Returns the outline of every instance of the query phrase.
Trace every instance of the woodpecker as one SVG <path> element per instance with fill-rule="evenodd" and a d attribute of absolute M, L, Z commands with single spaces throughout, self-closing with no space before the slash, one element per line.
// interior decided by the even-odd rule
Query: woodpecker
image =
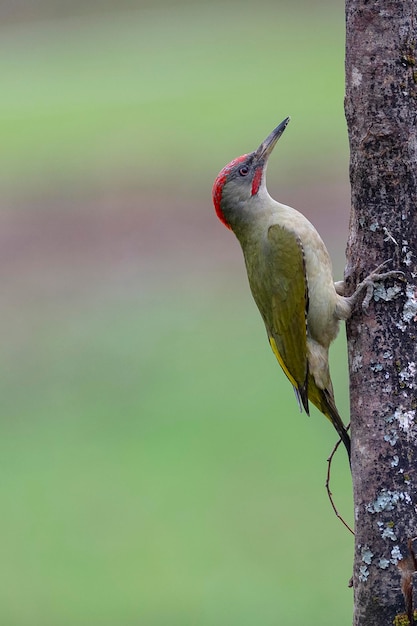
<path fill-rule="evenodd" d="M 270 346 L 285 374 L 293 386 L 300 406 L 309 414 L 309 401 L 313 403 L 332 423 L 346 448 L 350 462 L 350 438 L 336 407 L 329 367 L 329 346 L 336 337 L 340 320 L 348 320 L 359 295 L 364 289 L 368 290 L 363 306 L 369 305 L 374 282 L 401 272 L 378 273 L 379 268 L 358 285 L 353 295 L 346 298 L 344 281 L 333 282 L 330 256 L 318 232 L 306 217 L 296 210 L 276 201 L 269 195 L 266 185 L 266 171 L 269 156 L 290 121 L 288 116 L 270 134 L 255 151 L 236 158 L 221 170 L 213 185 L 213 202 L 217 215 L 223 224 L 234 232 L 242 247 L 251 292 L 264 322 Z"/>

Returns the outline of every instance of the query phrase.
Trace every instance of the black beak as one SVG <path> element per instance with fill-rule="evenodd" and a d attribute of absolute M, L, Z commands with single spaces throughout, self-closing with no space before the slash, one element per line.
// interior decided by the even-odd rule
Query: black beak
<path fill-rule="evenodd" d="M 271 153 L 277 142 L 283 133 L 288 124 L 290 120 L 290 117 L 286 117 L 270 134 L 261 144 L 257 150 L 255 151 L 255 155 L 257 159 L 266 161 Z"/>

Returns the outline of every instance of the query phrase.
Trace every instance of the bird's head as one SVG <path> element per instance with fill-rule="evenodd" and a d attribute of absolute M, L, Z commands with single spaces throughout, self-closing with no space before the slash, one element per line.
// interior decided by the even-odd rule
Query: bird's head
<path fill-rule="evenodd" d="M 248 219 L 247 210 L 253 210 L 256 205 L 253 201 L 266 192 L 265 174 L 269 155 L 290 121 L 288 116 L 270 134 L 255 151 L 236 158 L 223 168 L 218 175 L 214 183 L 212 193 L 214 206 L 219 219 L 229 228 L 234 230 L 237 225 Z"/>

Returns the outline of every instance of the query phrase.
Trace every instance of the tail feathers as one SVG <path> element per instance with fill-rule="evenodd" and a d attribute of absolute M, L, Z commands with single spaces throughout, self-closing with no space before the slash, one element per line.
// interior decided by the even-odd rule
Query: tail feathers
<path fill-rule="evenodd" d="M 346 449 L 348 455 L 349 463 L 350 465 L 351 459 L 351 441 L 349 435 L 339 414 L 335 404 L 333 396 L 326 390 L 322 390 L 322 394 L 325 406 L 324 414 L 332 423 L 343 443 Z"/>
<path fill-rule="evenodd" d="M 347 431 L 336 407 L 332 391 L 328 389 L 319 389 L 310 376 L 309 385 L 309 399 L 329 420 L 333 425 L 344 445 L 348 454 L 349 464 L 351 459 L 351 441 Z"/>
<path fill-rule="evenodd" d="M 332 397 L 330 402 L 326 402 L 329 408 L 328 412 L 324 413 L 325 415 L 331 422 L 335 428 L 346 449 L 350 466 L 350 438 L 346 429 L 345 425 L 344 425 Z M 323 393 L 326 395 L 326 392 Z"/>

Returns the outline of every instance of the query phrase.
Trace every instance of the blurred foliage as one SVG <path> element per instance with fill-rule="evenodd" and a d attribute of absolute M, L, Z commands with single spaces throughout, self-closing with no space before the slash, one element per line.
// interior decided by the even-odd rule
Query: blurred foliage
<path fill-rule="evenodd" d="M 351 539 L 333 515 L 324 490 L 326 459 L 336 438 L 329 423 L 314 410 L 311 418 L 299 414 L 292 391 L 269 351 L 260 322 L 245 298 L 181 293 L 190 310 L 174 303 L 167 318 L 163 298 L 145 306 L 135 298 L 110 307 L 61 317 L 61 326 L 45 329 L 30 346 L 33 363 L 11 362 L 3 383 L 7 385 L 6 411 L 0 444 L 3 554 L 3 579 L 0 589 L 2 623 L 10 624 L 167 624 L 239 625 L 288 623 L 296 625 L 308 614 L 330 626 L 336 615 L 348 620 L 351 591 L 346 588 L 350 573 Z M 346 459 L 341 454 L 334 464 L 332 485 L 338 506 L 350 519 L 350 480 Z M 236 306 L 241 310 L 239 324 L 224 323 L 236 317 Z"/>
<path fill-rule="evenodd" d="M 324 489 L 327 457 L 336 439 L 331 425 L 313 410 L 311 418 L 299 414 L 292 390 L 269 349 L 262 324 L 249 295 L 242 260 L 232 235 L 214 222 L 209 189 L 218 170 L 235 155 L 253 149 L 286 114 L 294 119 L 270 164 L 270 178 L 302 187 L 314 181 L 323 186 L 346 177 L 346 142 L 343 112 L 343 3 L 187 3 L 73 3 L 4 3 L 0 42 L 1 97 L 0 102 L 0 177 L 4 210 L 0 216 L 3 339 L 1 372 L 0 475 L 2 562 L 0 593 L 0 623 L 12 626 L 134 626 L 234 626 L 350 622 L 352 540 L 332 514 Z M 342 453 L 333 466 L 333 489 L 339 509 L 350 520 L 350 476 Z M 346 360 L 342 337 L 332 352 L 336 396 L 342 414 L 348 416 Z"/>
<path fill-rule="evenodd" d="M 0 30 L 0 70 L 3 84 L 0 106 L 0 179 L 3 190 L 29 194 L 35 189 L 86 187 L 118 183 L 140 189 L 172 185 L 199 188 L 236 152 L 249 152 L 289 113 L 294 119 L 283 157 L 278 157 L 282 177 L 314 177 L 322 172 L 329 180 L 346 166 L 346 135 L 343 114 L 343 3 L 316 4 L 313 12 L 297 1 L 290 4 L 172 4 L 128 12 L 95 14 L 82 17 L 4 25 Z M 306 18 L 299 16 L 302 7 Z"/>

